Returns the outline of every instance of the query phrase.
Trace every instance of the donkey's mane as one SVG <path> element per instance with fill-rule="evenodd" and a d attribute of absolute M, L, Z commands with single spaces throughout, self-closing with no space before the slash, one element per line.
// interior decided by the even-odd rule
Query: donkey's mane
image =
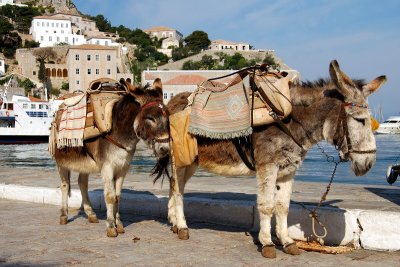
<path fill-rule="evenodd" d="M 306 80 L 308 81 L 302 81 L 299 85 L 305 88 L 315 88 L 324 87 L 333 84 L 333 81 L 329 78 L 319 78 L 318 80 L 312 81 Z M 353 83 L 358 87 L 356 88 L 361 88 L 366 84 L 365 80 L 361 79 L 352 79 Z"/>

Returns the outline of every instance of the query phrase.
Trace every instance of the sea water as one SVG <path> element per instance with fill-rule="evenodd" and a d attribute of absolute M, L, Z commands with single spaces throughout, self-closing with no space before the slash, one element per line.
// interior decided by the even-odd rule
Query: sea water
<path fill-rule="evenodd" d="M 369 172 L 363 176 L 355 176 L 351 169 L 349 162 L 339 163 L 334 179 L 334 183 L 363 184 L 387 185 L 386 178 L 386 171 L 389 165 L 395 163 L 400 163 L 400 135 L 376 135 L 377 151 L 377 159 L 375 164 Z M 47 148 L 47 144 L 38 144 L 34 145 L 0 145 L 0 167 L 4 166 L 16 168 L 27 168 L 53 170 L 56 169 L 55 163 L 48 154 Z M 314 146 L 308 153 L 302 165 L 296 174 L 296 180 L 300 181 L 319 182 L 329 182 L 335 165 L 334 163 L 328 162 L 326 156 L 321 152 L 321 148 L 328 154 L 338 160 L 338 154 L 334 147 L 326 143 L 320 143 L 319 146 Z M 139 144 L 137 149 L 129 171 L 133 173 L 150 173 L 155 164 L 155 159 L 151 150 L 145 148 L 144 144 Z M 194 175 L 198 177 L 214 175 L 200 170 Z M 394 185 L 400 187 L 400 178 Z"/>

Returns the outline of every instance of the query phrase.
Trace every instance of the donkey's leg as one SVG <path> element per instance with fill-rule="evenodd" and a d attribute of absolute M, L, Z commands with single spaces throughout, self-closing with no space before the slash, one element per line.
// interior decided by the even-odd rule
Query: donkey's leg
<path fill-rule="evenodd" d="M 115 220 L 115 216 L 116 212 L 115 208 L 117 200 L 116 197 L 116 192 L 113 172 L 112 167 L 108 164 L 104 162 L 103 168 L 101 173 L 102 175 L 104 187 L 104 197 L 106 205 L 107 213 L 106 225 L 107 227 L 107 237 L 115 237 L 119 235 L 116 228 Z"/>
<path fill-rule="evenodd" d="M 185 240 L 189 238 L 189 231 L 186 222 L 184 214 L 184 206 L 183 199 L 185 184 L 195 172 L 197 168 L 197 164 L 195 163 L 193 164 L 176 170 L 176 175 L 173 175 L 170 186 L 170 201 L 168 206 L 169 210 L 168 218 L 173 225 L 172 229 L 175 233 L 177 232 L 179 238 Z M 173 179 L 176 177 L 176 180 Z"/>
<path fill-rule="evenodd" d="M 120 207 L 121 193 L 124 180 L 127 171 L 124 172 L 124 173 L 115 177 L 116 198 L 115 211 L 116 224 L 117 232 L 120 233 L 125 233 L 125 230 L 122 221 L 121 221 L 119 209 Z"/>
<path fill-rule="evenodd" d="M 62 194 L 61 212 L 60 219 L 60 224 L 65 225 L 63 224 L 67 224 L 68 220 L 68 197 L 70 193 L 70 171 L 67 169 L 59 166 L 58 169 L 61 180 L 61 184 L 60 187 Z"/>
<path fill-rule="evenodd" d="M 83 208 L 87 216 L 90 223 L 97 223 L 99 222 L 95 213 L 93 210 L 88 194 L 88 180 L 89 174 L 81 173 L 79 173 L 78 180 L 78 182 L 80 189 L 82 197 L 82 202 Z"/>
<path fill-rule="evenodd" d="M 284 252 L 293 255 L 298 255 L 301 253 L 293 239 L 289 237 L 287 222 L 290 202 L 291 192 L 292 194 L 292 188 L 294 173 L 286 177 L 281 181 L 277 181 L 277 188 L 275 196 L 275 204 L 276 226 L 276 233 L 283 247 Z"/>
<path fill-rule="evenodd" d="M 258 190 L 257 195 L 257 206 L 259 214 L 260 220 L 260 225 L 259 240 L 262 245 L 262 256 L 269 258 L 276 258 L 276 252 L 274 243 L 272 242 L 271 233 L 271 219 L 273 215 L 274 211 L 274 199 L 276 182 L 278 170 L 277 166 L 273 164 L 267 164 L 267 165 L 258 167 L 256 175 L 257 179 Z"/>

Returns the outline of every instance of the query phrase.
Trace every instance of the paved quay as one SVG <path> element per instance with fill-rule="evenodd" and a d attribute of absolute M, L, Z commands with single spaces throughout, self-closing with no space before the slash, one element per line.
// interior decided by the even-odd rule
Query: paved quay
<path fill-rule="evenodd" d="M 349 245 L 369 250 L 394 251 L 400 250 L 400 229 L 398 225 L 400 218 L 400 186 L 353 185 L 337 184 L 333 183 L 324 206 L 318 212 L 320 220 L 327 228 L 328 233 L 324 240 L 326 245 Z M 230 227 L 238 227 L 249 230 L 256 230 L 258 226 L 258 218 L 255 206 L 256 192 L 256 179 L 242 178 L 232 178 L 209 176 L 194 177 L 188 182 L 185 197 L 185 212 L 188 223 L 210 223 Z M 62 192 L 58 189 L 60 181 L 57 171 L 0 167 L 1 180 L 0 187 L 0 198 L 26 201 L 44 204 L 60 205 Z M 148 174 L 141 173 L 137 174 L 129 173 L 125 180 L 121 206 L 121 211 L 129 215 L 148 216 L 165 219 L 167 214 L 168 180 L 162 186 L 160 182 L 153 184 L 152 179 Z M 310 209 L 317 205 L 328 184 L 321 183 L 295 182 L 289 216 L 289 233 L 293 238 L 301 240 L 312 237 L 311 221 L 303 204 Z M 90 194 L 94 208 L 101 211 L 105 211 L 101 178 L 97 175 L 92 175 L 89 182 Z M 77 183 L 77 175 L 73 174 L 71 183 L 72 195 L 69 202 L 71 207 L 79 207 L 81 201 Z M 59 215 L 58 211 L 53 214 L 52 225 L 57 225 Z M 322 229 L 316 227 L 317 234 L 322 234 Z"/>
<path fill-rule="evenodd" d="M 222 226 L 206 223 L 190 223 L 191 235 L 189 240 L 184 241 L 180 240 L 171 232 L 163 219 L 146 216 L 135 216 L 131 214 L 123 214 L 126 233 L 114 238 L 106 238 L 104 221 L 106 212 L 98 212 L 100 224 L 91 224 L 75 209 L 71 209 L 70 214 L 73 219 L 66 225 L 58 225 L 58 218 L 59 207 L 50 205 L 10 200 L 0 198 L 0 266 L 39 266 L 43 267 L 58 266 L 230 266 L 357 266 L 378 266 L 383 267 L 400 265 L 400 252 L 383 252 L 359 249 L 348 253 L 335 255 L 312 252 L 304 252 L 298 256 L 288 255 L 282 252 L 282 247 L 277 247 L 277 259 L 267 259 L 262 257 L 251 237 L 242 228 Z"/>

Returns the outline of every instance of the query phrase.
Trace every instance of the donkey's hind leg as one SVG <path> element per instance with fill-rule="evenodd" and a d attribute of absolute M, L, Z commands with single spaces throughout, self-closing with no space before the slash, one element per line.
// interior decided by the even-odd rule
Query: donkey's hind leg
<path fill-rule="evenodd" d="M 104 197 L 106 205 L 107 213 L 106 225 L 107 227 L 107 236 L 110 237 L 117 237 L 118 235 L 115 222 L 116 210 L 116 208 L 115 210 L 117 200 L 116 195 L 116 191 L 113 171 L 111 166 L 103 166 L 102 175 L 104 186 Z"/>
<path fill-rule="evenodd" d="M 125 233 L 125 230 L 123 224 L 121 220 L 119 209 L 120 209 L 121 193 L 124 180 L 127 170 L 122 175 L 116 176 L 115 180 L 116 194 L 116 203 L 115 207 L 116 213 L 115 217 L 116 221 L 116 228 L 118 233 L 120 234 Z"/>
<path fill-rule="evenodd" d="M 60 220 L 60 224 L 64 225 L 68 223 L 68 197 L 70 194 L 70 171 L 67 169 L 59 166 L 58 169 L 61 180 L 61 184 L 60 187 L 62 195 L 61 211 Z"/>
<path fill-rule="evenodd" d="M 283 247 L 284 252 L 288 254 L 294 255 L 298 255 L 301 253 L 293 239 L 289 237 L 288 229 L 287 224 L 288 215 L 289 211 L 290 199 L 292 191 L 292 188 L 294 173 L 291 175 L 286 177 L 282 180 L 277 182 L 277 187 L 275 197 L 275 205 L 276 227 L 276 233 Z"/>
<path fill-rule="evenodd" d="M 93 210 L 88 194 L 88 180 L 89 174 L 83 173 L 79 173 L 78 180 L 78 182 L 80 189 L 82 197 L 82 204 L 84 211 L 88 217 L 89 222 L 92 223 L 97 223 L 99 222 L 95 213 Z"/>

